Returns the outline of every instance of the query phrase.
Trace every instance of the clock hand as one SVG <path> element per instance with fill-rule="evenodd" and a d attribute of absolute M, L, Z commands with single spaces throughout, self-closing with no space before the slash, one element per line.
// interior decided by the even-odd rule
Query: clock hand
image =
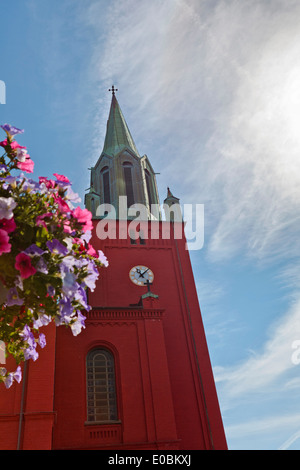
<path fill-rule="evenodd" d="M 151 268 L 147 268 L 142 274 L 141 272 L 142 277 L 145 277 L 143 275 Z"/>
<path fill-rule="evenodd" d="M 141 273 L 141 270 L 137 268 L 136 270 L 139 275 L 139 277 L 144 277 L 143 274 L 145 273 Z"/>

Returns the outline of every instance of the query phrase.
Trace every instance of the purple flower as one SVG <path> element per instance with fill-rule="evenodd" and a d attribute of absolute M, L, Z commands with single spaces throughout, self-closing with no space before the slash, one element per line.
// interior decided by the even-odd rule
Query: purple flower
<path fill-rule="evenodd" d="M 84 309 L 89 310 L 91 309 L 91 305 L 90 307 L 87 302 L 87 297 L 85 289 L 81 286 L 80 285 L 76 293 L 75 294 L 75 299 L 81 304 Z"/>
<path fill-rule="evenodd" d="M 91 231 L 87 231 L 81 236 L 81 240 L 86 241 L 87 244 L 90 240 L 92 236 L 92 232 Z"/>
<path fill-rule="evenodd" d="M 40 328 L 40 327 L 48 325 L 51 321 L 51 316 L 49 316 L 44 313 L 43 313 L 39 315 L 38 319 L 33 322 L 33 327 L 36 329 Z"/>
<path fill-rule="evenodd" d="M 55 294 L 55 289 L 52 285 L 48 284 L 47 287 L 47 292 L 50 297 L 53 297 Z"/>
<path fill-rule="evenodd" d="M 16 380 L 19 384 L 22 379 L 22 373 L 21 368 L 19 365 L 16 370 L 13 374 L 15 380 Z"/>
<path fill-rule="evenodd" d="M 38 261 L 35 267 L 37 271 L 46 274 L 48 274 L 47 264 L 46 264 L 45 260 L 41 257 Z"/>
<path fill-rule="evenodd" d="M 91 260 L 88 264 L 88 274 L 84 279 L 84 284 L 92 291 L 94 291 L 96 283 L 97 278 L 98 280 L 99 274 L 99 273 L 96 266 L 95 265 Z"/>
<path fill-rule="evenodd" d="M 101 263 L 106 267 L 109 265 L 107 258 L 101 250 L 98 250 L 98 258 Z"/>
<path fill-rule="evenodd" d="M 75 274 L 69 271 L 67 272 L 66 272 L 63 278 L 63 283 L 62 290 L 64 294 L 68 297 L 74 297 L 74 295 L 78 288 L 78 283 L 76 282 L 76 278 Z"/>
<path fill-rule="evenodd" d="M 69 201 L 74 202 L 72 203 L 77 203 L 81 202 L 81 199 L 78 194 L 73 191 L 71 187 L 72 186 L 68 186 L 67 190 L 64 197 Z"/>
<path fill-rule="evenodd" d="M 84 315 L 82 315 L 80 311 L 77 311 L 77 318 L 75 322 L 70 325 L 73 335 L 76 336 L 79 334 L 80 334 L 82 328 L 85 328 L 85 324 L 84 322 L 86 318 Z"/>
<path fill-rule="evenodd" d="M 9 388 L 10 388 L 13 382 L 13 375 L 11 372 L 4 380 L 5 387 L 8 389 Z"/>
<path fill-rule="evenodd" d="M 25 325 L 24 329 L 23 330 L 21 334 L 20 332 L 20 336 L 24 339 L 23 340 L 28 343 L 31 348 L 34 348 L 35 346 L 35 339 L 33 334 L 28 326 L 29 325 Z"/>
<path fill-rule="evenodd" d="M 20 298 L 19 297 L 18 292 L 16 288 L 10 288 L 7 295 L 6 305 L 8 306 L 19 305 L 23 305 L 24 300 Z"/>
<path fill-rule="evenodd" d="M 46 345 L 46 338 L 44 334 L 42 333 L 40 333 L 39 337 L 38 342 L 41 348 L 44 348 Z"/>
<path fill-rule="evenodd" d="M 3 130 L 13 136 L 14 135 L 22 133 L 24 133 L 24 130 L 22 130 L 8 124 L 5 124 L 0 126 Z"/>
<path fill-rule="evenodd" d="M 0 197 L 0 219 L 5 218 L 5 219 L 9 219 L 13 218 L 13 209 L 18 205 L 12 197 L 5 198 L 7 197 Z"/>
<path fill-rule="evenodd" d="M 57 326 L 61 325 L 62 324 L 66 324 L 70 323 L 73 312 L 73 307 L 69 298 L 63 297 L 59 302 L 59 315 L 56 317 L 55 322 Z"/>
<path fill-rule="evenodd" d="M 40 256 L 46 252 L 47 251 L 42 250 L 41 248 L 34 244 L 33 244 L 25 250 L 23 251 L 30 256 Z"/>
<path fill-rule="evenodd" d="M 68 250 L 66 246 L 60 243 L 59 240 L 55 239 L 51 241 L 48 241 L 46 244 L 48 248 L 52 253 L 62 255 L 66 255 L 68 254 Z"/>
<path fill-rule="evenodd" d="M 25 360 L 33 359 L 32 360 L 34 361 L 38 359 L 39 355 L 37 351 L 36 350 L 36 346 L 32 348 L 30 347 L 24 350 L 24 356 Z"/>

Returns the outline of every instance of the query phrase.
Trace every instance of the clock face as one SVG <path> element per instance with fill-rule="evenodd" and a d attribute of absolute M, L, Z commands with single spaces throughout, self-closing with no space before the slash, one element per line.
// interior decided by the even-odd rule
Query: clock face
<path fill-rule="evenodd" d="M 153 282 L 154 276 L 153 271 L 152 273 L 151 269 L 146 266 L 142 265 L 137 265 L 131 269 L 129 273 L 129 277 L 133 283 L 137 285 L 138 286 L 145 286 L 147 281 L 151 283 Z"/>

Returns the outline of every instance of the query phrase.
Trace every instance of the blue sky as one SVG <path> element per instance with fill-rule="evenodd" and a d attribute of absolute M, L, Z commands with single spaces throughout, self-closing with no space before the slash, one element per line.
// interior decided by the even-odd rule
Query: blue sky
<path fill-rule="evenodd" d="M 55 172 L 67 175 L 82 198 L 89 185 L 89 167 L 95 163 L 102 149 L 111 96 L 107 90 L 114 84 L 118 89 L 118 99 L 140 154 L 147 154 L 157 173 L 161 202 L 165 198 L 167 185 L 182 203 L 205 204 L 205 240 L 203 249 L 190 252 L 228 443 L 230 449 L 300 449 L 300 366 L 292 363 L 293 342 L 300 339 L 300 135 L 299 131 L 300 111 L 300 3 L 293 0 L 151 0 L 59 0 L 35 0 L 7 2 L 1 1 L 1 33 L 2 39 L 0 77 L 6 84 L 6 105 L 0 104 L 0 120 L 26 129 L 18 141 L 27 146 L 36 166 L 34 176 L 50 176 Z"/>

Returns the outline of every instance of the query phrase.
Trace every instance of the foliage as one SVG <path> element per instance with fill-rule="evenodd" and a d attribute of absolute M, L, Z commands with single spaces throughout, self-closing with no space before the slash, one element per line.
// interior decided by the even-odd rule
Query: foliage
<path fill-rule="evenodd" d="M 7 355 L 13 356 L 18 364 L 25 360 L 36 360 L 39 354 L 37 346 L 44 348 L 46 344 L 45 335 L 38 330 L 54 320 L 56 326 L 65 325 L 71 328 L 73 335 L 78 335 L 85 326 L 83 312 L 89 310 L 86 293 L 87 288 L 93 290 L 99 274 L 98 268 L 108 265 L 107 259 L 101 251 L 96 252 L 90 243 L 92 226 L 91 213 L 86 209 L 74 208 L 73 204 L 81 200 L 72 190 L 70 181 L 64 175 L 54 174 L 55 179 L 40 177 L 38 182 L 26 177 L 23 172 L 32 173 L 34 165 L 26 149 L 17 143 L 14 136 L 24 131 L 6 124 L 1 126 L 7 137 L 0 144 L 6 152 L 0 158 L 0 341 L 4 342 Z M 14 372 L 8 372 L 4 367 L 0 367 L 0 379 L 8 389 L 14 380 L 21 382 L 21 366 Z M 22 170 L 18 175 L 12 175 L 13 170 Z"/>

